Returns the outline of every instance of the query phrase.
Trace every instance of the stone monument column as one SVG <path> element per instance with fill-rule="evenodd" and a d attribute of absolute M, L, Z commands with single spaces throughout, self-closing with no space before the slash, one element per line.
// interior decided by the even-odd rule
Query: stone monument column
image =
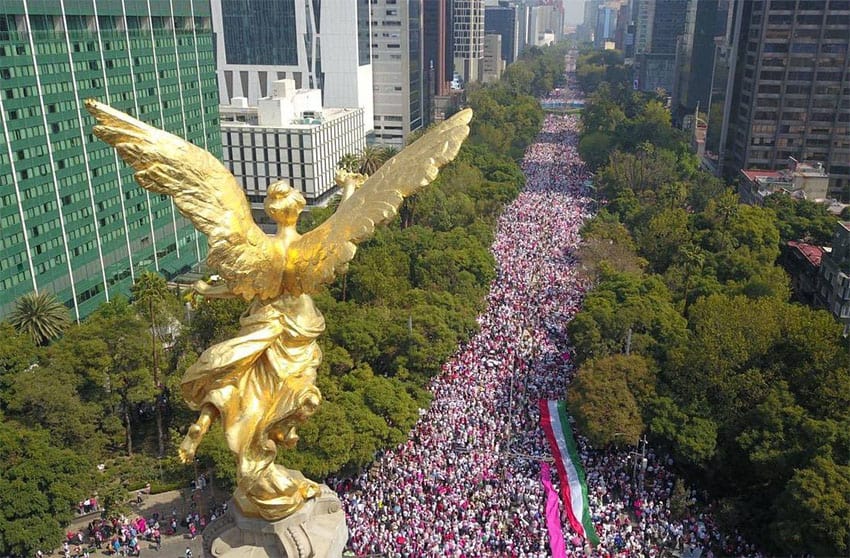
<path fill-rule="evenodd" d="M 310 499 L 294 514 L 281 520 L 271 522 L 263 519 L 246 517 L 232 499 L 229 503 L 227 512 L 206 527 L 203 533 L 204 558 L 341 558 L 348 536 L 345 515 L 337 495 L 323 483 L 320 495 Z"/>

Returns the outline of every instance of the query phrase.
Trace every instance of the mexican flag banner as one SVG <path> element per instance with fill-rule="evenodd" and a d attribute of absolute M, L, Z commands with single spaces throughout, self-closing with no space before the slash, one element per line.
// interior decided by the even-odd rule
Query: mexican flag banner
<path fill-rule="evenodd" d="M 600 543 L 592 523 L 588 504 L 586 480 L 578 455 L 577 449 L 568 420 L 566 406 L 563 401 L 541 400 L 539 404 L 541 415 L 541 425 L 549 442 L 560 480 L 561 495 L 570 525 L 577 533 L 594 546 Z"/>

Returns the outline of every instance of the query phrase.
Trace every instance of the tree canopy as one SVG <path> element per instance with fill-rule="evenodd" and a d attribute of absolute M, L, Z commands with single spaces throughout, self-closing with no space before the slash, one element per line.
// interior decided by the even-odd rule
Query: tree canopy
<path fill-rule="evenodd" d="M 568 327 L 580 368 L 568 395 L 581 431 L 597 444 L 615 443 L 614 432 L 633 443 L 645 431 L 657 445 L 669 450 L 695 483 L 707 487 L 720 502 L 720 510 L 772 552 L 842 555 L 850 547 L 848 478 L 850 394 L 850 358 L 841 328 L 829 313 L 791 303 L 788 277 L 776 263 L 782 243 L 795 238 L 822 244 L 829 241 L 834 223 L 822 205 L 778 195 L 769 196 L 764 207 L 741 205 L 733 189 L 700 170 L 678 132 L 671 129 L 669 115 L 653 95 L 634 92 L 616 78 L 616 55 L 595 55 L 579 61 L 578 78 L 589 94 L 579 150 L 596 170 L 595 183 L 602 209 L 583 229 L 585 241 L 579 252 L 582 269 L 593 284 L 580 311 Z M 632 375 L 647 386 L 638 397 L 628 380 Z"/>

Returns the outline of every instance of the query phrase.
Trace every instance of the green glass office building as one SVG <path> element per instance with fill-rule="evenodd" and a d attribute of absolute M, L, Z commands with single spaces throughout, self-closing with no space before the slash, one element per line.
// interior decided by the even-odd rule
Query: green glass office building
<path fill-rule="evenodd" d="M 189 140 L 220 157 L 221 149 L 213 39 L 209 0 L 0 0 L 0 319 L 11 311 L 17 297 L 32 291 L 49 291 L 66 303 L 77 319 L 87 316 L 103 302 L 119 294 L 128 294 L 135 276 L 145 269 L 155 270 L 170 278 L 191 268 L 206 256 L 204 237 L 196 233 L 190 222 L 178 213 L 169 198 L 144 192 L 135 182 L 131 171 L 111 148 L 90 134 L 94 122 L 83 106 L 85 98 L 95 98 Z"/>

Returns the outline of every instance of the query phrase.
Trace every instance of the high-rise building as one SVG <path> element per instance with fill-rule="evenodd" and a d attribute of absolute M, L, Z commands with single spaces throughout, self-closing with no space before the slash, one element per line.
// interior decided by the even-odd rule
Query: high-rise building
<path fill-rule="evenodd" d="M 423 72 L 426 84 L 425 88 L 427 99 L 425 105 L 430 110 L 432 104 L 429 100 L 436 96 L 444 96 L 449 94 L 450 86 L 453 76 L 453 53 L 454 43 L 451 13 L 451 0 L 427 0 L 422 4 L 423 22 Z"/>
<path fill-rule="evenodd" d="M 484 54 L 484 0 L 453 0 L 452 19 L 454 43 L 454 69 L 461 77 L 464 83 L 479 81 L 481 76 L 481 66 Z"/>
<path fill-rule="evenodd" d="M 739 1 L 735 7 L 736 30 L 733 34 L 736 62 L 730 74 L 732 94 L 724 110 L 725 145 L 723 163 L 729 176 L 743 168 L 781 169 L 786 167 L 790 158 L 823 163 L 830 176 L 831 195 L 847 198 L 850 181 L 850 85 L 847 80 L 850 69 L 850 0 L 772 0 L 768 2 Z"/>
<path fill-rule="evenodd" d="M 505 67 L 505 63 L 501 56 L 502 48 L 501 42 L 502 38 L 500 34 L 486 34 L 485 41 L 484 55 L 482 67 L 482 83 L 493 83 L 498 82 Z"/>
<path fill-rule="evenodd" d="M 501 36 L 501 57 L 507 65 L 514 62 L 518 56 L 520 47 L 519 26 L 519 7 L 505 3 L 503 5 L 497 6 L 489 6 L 485 7 L 485 34 L 497 34 Z"/>
<path fill-rule="evenodd" d="M 583 23 L 579 26 L 578 33 L 578 39 L 581 41 L 593 41 L 596 29 L 598 8 L 602 1 L 603 0 L 585 0 L 584 5 L 584 12 Z"/>
<path fill-rule="evenodd" d="M 688 30 L 693 21 L 689 16 L 697 0 L 639 0 L 643 3 L 638 7 L 636 35 L 636 60 L 638 67 L 638 86 L 643 91 L 664 90 L 668 95 L 672 95 L 675 86 L 677 54 L 680 48 L 680 37 L 693 35 Z"/>
<path fill-rule="evenodd" d="M 683 114 L 692 114 L 698 106 L 702 112 L 708 112 L 711 88 L 712 72 L 706 70 L 714 67 L 715 45 L 715 38 L 724 34 L 723 20 L 718 17 L 719 4 L 718 0 L 699 0 L 692 4 L 689 15 L 693 22 L 686 25 L 686 34 L 680 36 L 677 51 L 677 72 L 673 100 L 673 109 L 677 121 Z"/>
<path fill-rule="evenodd" d="M 654 15 L 656 4 L 656 0 L 633 0 L 634 4 L 632 12 L 634 16 L 634 32 L 635 36 L 634 43 L 634 55 L 638 56 L 650 51 L 653 28 Z"/>
<path fill-rule="evenodd" d="M 607 43 L 614 43 L 617 27 L 617 18 L 619 10 L 619 6 L 612 4 L 607 4 L 598 6 L 596 21 L 596 29 L 594 35 L 594 45 L 598 48 L 605 48 Z"/>
<path fill-rule="evenodd" d="M 548 5 L 541 5 L 531 6 L 529 11 L 528 26 L 528 36 L 529 44 L 541 46 L 553 43 L 559 39 L 562 35 L 563 25 L 562 14 L 555 5 L 546 4 Z"/>
<path fill-rule="evenodd" d="M 269 219 L 264 213 L 263 204 L 270 184 L 283 179 L 302 193 L 309 205 L 323 205 L 337 190 L 334 180 L 334 172 L 337 164 L 345 155 L 359 153 L 366 144 L 362 131 L 363 109 L 323 108 L 320 90 L 295 89 L 294 80 L 286 79 L 272 84 L 271 94 L 259 101 L 258 106 L 249 106 L 246 99 L 235 98 L 233 105 L 220 107 L 223 158 L 225 163 L 243 187 L 254 211 L 255 220 L 261 223 Z"/>
<path fill-rule="evenodd" d="M 374 138 L 376 143 L 402 149 L 409 134 L 423 127 L 424 101 L 424 86 L 422 62 L 422 23 L 421 0 L 372 0 L 372 58 L 374 98 Z"/>
<path fill-rule="evenodd" d="M 634 26 L 631 15 L 632 13 L 632 4 L 629 2 L 625 2 L 620 5 L 618 9 L 615 33 L 615 45 L 617 49 L 622 51 L 625 58 L 631 60 L 634 56 Z"/>
<path fill-rule="evenodd" d="M 212 28 L 209 2 L 201 0 L 172 0 L 168 2 L 106 0 L 72 1 L 0 0 L 0 243 L 0 316 L 7 314 L 18 297 L 32 291 L 50 291 L 70 308 L 78 320 L 117 294 L 128 294 L 134 278 L 147 268 L 171 277 L 192 267 L 206 256 L 206 242 L 177 211 L 168 197 L 150 194 L 136 185 L 131 168 L 120 161 L 114 149 L 91 135 L 92 121 L 82 103 L 87 98 L 96 98 L 221 156 Z"/>
<path fill-rule="evenodd" d="M 294 79 L 297 88 L 322 90 L 324 106 L 340 108 L 364 108 L 366 132 L 370 131 L 373 119 L 369 0 L 212 0 L 212 19 L 216 37 L 217 67 L 219 82 L 219 96 L 222 104 L 229 104 L 233 97 L 247 98 L 250 105 L 256 105 L 260 98 L 268 96 L 274 82 L 287 78 Z"/>

